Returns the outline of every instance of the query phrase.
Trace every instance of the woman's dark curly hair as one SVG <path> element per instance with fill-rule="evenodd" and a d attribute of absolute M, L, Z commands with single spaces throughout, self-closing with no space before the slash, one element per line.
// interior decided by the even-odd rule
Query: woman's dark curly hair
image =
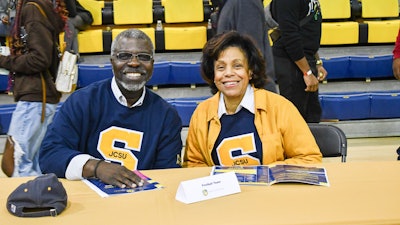
<path fill-rule="evenodd" d="M 207 82 L 211 89 L 211 93 L 214 94 L 219 91 L 214 83 L 214 65 L 220 56 L 223 51 L 230 47 L 236 47 L 240 49 L 244 54 L 247 59 L 249 68 L 253 72 L 252 79 L 248 82 L 253 85 L 257 88 L 263 88 L 267 82 L 265 72 L 265 62 L 263 57 L 260 51 L 251 37 L 247 35 L 238 33 L 237 31 L 229 31 L 224 33 L 216 35 L 206 43 L 202 51 L 203 55 L 201 61 L 201 74 L 203 79 Z"/>

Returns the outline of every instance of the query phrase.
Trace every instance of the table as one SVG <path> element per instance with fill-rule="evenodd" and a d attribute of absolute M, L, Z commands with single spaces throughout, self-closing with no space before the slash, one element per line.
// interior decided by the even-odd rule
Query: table
<path fill-rule="evenodd" d="M 175 200 L 175 195 L 180 182 L 209 175 L 211 168 L 194 168 L 155 170 L 144 170 L 143 173 L 164 185 L 164 189 L 110 197 L 102 198 L 81 181 L 70 181 L 61 179 L 67 191 L 69 201 L 66 210 L 56 217 L 28 218 L 20 218 L 9 214 L 5 206 L 8 195 L 20 184 L 33 178 L 0 178 L 0 224 L 9 225 L 27 224 L 32 225 L 58 224 L 79 225 L 141 224 L 146 225 L 155 224 L 164 225 L 171 224 L 175 225 L 186 224 L 196 225 L 213 224 L 223 225 L 242 224 L 250 225 L 281 224 L 380 224 L 400 224 L 400 162 L 393 161 L 389 162 L 372 162 L 328 163 L 320 165 L 326 168 L 330 183 L 330 187 L 301 184 L 275 184 L 271 186 L 241 186 L 241 193 L 190 204 L 185 204 Z"/>

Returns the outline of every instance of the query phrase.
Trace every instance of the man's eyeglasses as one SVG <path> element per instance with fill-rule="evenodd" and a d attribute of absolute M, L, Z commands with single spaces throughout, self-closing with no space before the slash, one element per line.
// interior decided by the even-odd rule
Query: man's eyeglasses
<path fill-rule="evenodd" d="M 149 54 L 145 53 L 141 53 L 135 54 L 128 52 L 120 52 L 116 54 L 116 58 L 121 61 L 129 61 L 133 59 L 134 57 L 138 60 L 142 62 L 148 62 L 152 60 L 153 56 Z"/>

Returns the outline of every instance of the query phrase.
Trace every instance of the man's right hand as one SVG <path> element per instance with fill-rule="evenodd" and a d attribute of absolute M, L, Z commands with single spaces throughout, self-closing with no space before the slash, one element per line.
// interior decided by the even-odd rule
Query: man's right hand
<path fill-rule="evenodd" d="M 121 188 L 132 188 L 140 186 L 143 186 L 144 182 L 137 174 L 130 170 L 125 167 L 118 164 L 110 163 L 103 160 L 99 162 L 98 160 L 91 159 L 85 164 L 84 168 L 84 172 L 90 170 L 93 172 L 90 172 L 91 176 L 95 176 L 105 183 L 120 187 Z"/>
<path fill-rule="evenodd" d="M 392 64 L 393 69 L 393 73 L 395 78 L 399 80 L 400 80 L 400 58 L 397 58 L 393 60 L 393 66 Z"/>
<path fill-rule="evenodd" d="M 317 78 L 312 74 L 310 75 L 303 76 L 305 84 L 306 84 L 306 88 L 305 91 L 308 92 L 314 92 L 318 90 L 318 86 L 319 82 Z"/>

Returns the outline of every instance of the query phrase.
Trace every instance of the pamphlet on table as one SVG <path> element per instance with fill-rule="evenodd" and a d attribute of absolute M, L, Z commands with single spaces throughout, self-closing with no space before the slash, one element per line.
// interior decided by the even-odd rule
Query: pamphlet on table
<path fill-rule="evenodd" d="M 214 175 L 232 171 L 236 174 L 239 184 L 248 185 L 271 185 L 277 183 L 300 183 L 324 186 L 329 186 L 329 182 L 325 168 L 320 167 L 306 166 L 296 165 L 278 164 L 280 165 L 276 165 L 240 166 L 214 166 L 211 172 L 211 175 Z"/>
<path fill-rule="evenodd" d="M 144 182 L 143 186 L 134 188 L 121 188 L 113 185 L 107 184 L 98 179 L 86 179 L 82 181 L 85 183 L 97 193 L 102 197 L 107 197 L 115 195 L 128 194 L 136 193 L 139 192 L 160 189 L 164 187 L 159 183 L 146 176 L 139 171 L 135 170 L 134 173 L 135 173 L 140 177 L 141 177 Z"/>

